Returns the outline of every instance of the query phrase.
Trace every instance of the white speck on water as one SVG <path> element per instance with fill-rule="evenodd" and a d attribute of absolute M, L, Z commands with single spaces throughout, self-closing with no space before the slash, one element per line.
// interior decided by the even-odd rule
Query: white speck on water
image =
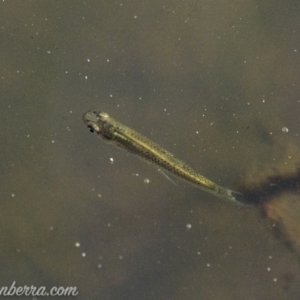
<path fill-rule="evenodd" d="M 86 257 L 86 253 L 84 251 L 82 254 L 82 257 Z"/>
<path fill-rule="evenodd" d="M 89 63 L 92 61 L 88 58 L 87 61 Z"/>
<path fill-rule="evenodd" d="M 189 229 L 193 228 L 192 227 L 192 225 L 190 224 L 186 224 L 186 228 Z"/>
<path fill-rule="evenodd" d="M 207 263 L 207 267 L 210 267 L 212 265 L 209 263 Z"/>
<path fill-rule="evenodd" d="M 75 242 L 75 247 L 79 248 L 80 247 L 80 243 L 79 242 Z"/>
<path fill-rule="evenodd" d="M 14 192 L 13 194 L 12 192 L 11 197 L 14 198 L 15 196 Z"/>
<path fill-rule="evenodd" d="M 267 271 L 271 271 L 271 268 L 269 267 L 268 266 Z"/>
<path fill-rule="evenodd" d="M 122 257 L 124 256 L 120 255 L 118 256 L 119 260 L 122 260 L 124 258 Z"/>
<path fill-rule="evenodd" d="M 282 132 L 286 133 L 290 130 L 286 127 L 283 127 L 282 130 Z"/>
<path fill-rule="evenodd" d="M 114 162 L 114 159 L 112 158 L 110 158 L 111 164 L 115 163 Z"/>
<path fill-rule="evenodd" d="M 98 264 L 98 268 L 102 268 L 102 264 Z"/>
<path fill-rule="evenodd" d="M 146 178 L 145 177 L 144 182 L 145 184 L 149 184 L 150 183 L 150 179 Z"/>

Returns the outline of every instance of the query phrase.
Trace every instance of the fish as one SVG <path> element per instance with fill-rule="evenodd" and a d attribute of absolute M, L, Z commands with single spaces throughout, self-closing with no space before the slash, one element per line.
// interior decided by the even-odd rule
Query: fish
<path fill-rule="evenodd" d="M 87 111 L 83 116 L 83 121 L 90 131 L 96 134 L 104 140 L 139 157 L 144 160 L 155 165 L 159 168 L 163 169 L 183 180 L 198 187 L 203 190 L 216 196 L 236 203 L 241 205 L 243 204 L 235 199 L 234 193 L 239 194 L 239 193 L 227 188 L 220 186 L 197 172 L 191 167 L 182 161 L 153 141 L 132 129 L 126 126 L 112 118 L 106 112 Z"/>

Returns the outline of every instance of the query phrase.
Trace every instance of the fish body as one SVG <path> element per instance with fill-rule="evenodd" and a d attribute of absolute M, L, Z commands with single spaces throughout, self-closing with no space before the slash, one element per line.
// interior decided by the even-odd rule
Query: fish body
<path fill-rule="evenodd" d="M 98 136 L 120 148 L 124 149 L 153 164 L 190 183 L 195 185 L 200 188 L 219 197 L 237 202 L 235 198 L 232 194 L 234 191 L 220 186 L 197 172 L 188 165 L 177 158 L 172 154 L 148 138 L 115 120 L 107 114 L 103 112 L 88 111 L 83 115 L 83 120 L 91 132 L 96 132 Z"/>

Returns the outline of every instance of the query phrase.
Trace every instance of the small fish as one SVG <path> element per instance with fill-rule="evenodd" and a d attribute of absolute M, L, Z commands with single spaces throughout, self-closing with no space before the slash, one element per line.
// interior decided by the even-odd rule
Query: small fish
<path fill-rule="evenodd" d="M 83 120 L 91 132 L 96 132 L 98 136 L 111 143 L 134 154 L 148 162 L 152 163 L 178 177 L 216 196 L 236 202 L 240 204 L 231 193 L 239 193 L 220 186 L 198 173 L 192 168 L 180 160 L 175 157 L 169 152 L 151 140 L 146 137 L 111 118 L 107 113 L 102 112 L 88 111 L 83 116 Z"/>

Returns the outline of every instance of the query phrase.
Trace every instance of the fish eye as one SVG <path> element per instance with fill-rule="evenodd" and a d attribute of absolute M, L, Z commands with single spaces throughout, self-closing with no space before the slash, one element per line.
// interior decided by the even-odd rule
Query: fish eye
<path fill-rule="evenodd" d="M 94 134 L 95 130 L 92 125 L 88 125 L 89 130 L 92 134 L 93 132 Z"/>

